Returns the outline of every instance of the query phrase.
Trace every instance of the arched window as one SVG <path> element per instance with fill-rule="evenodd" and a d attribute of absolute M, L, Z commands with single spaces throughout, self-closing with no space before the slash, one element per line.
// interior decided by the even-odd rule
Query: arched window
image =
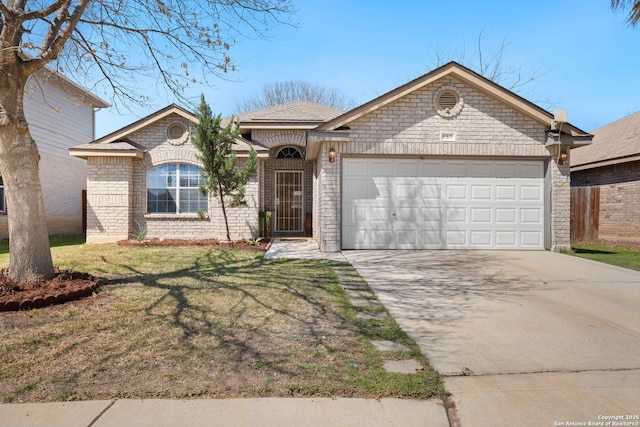
<path fill-rule="evenodd" d="M 302 157 L 300 151 L 294 147 L 284 147 L 279 151 L 277 155 L 277 159 L 302 159 Z"/>
<path fill-rule="evenodd" d="M 195 166 L 187 164 L 165 164 L 149 170 L 147 174 L 147 213 L 166 213 L 170 214 L 185 213 L 196 213 L 201 210 L 206 212 L 208 208 L 208 196 L 202 193 L 200 189 L 205 183 L 201 175 L 201 169 Z"/>

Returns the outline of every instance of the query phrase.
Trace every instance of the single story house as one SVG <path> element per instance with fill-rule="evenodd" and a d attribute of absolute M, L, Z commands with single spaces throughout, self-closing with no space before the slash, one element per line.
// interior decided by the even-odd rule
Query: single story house
<path fill-rule="evenodd" d="M 83 194 L 86 184 L 86 162 L 69 155 L 69 147 L 95 140 L 95 113 L 98 109 L 110 106 L 106 102 L 71 80 L 49 69 L 44 69 L 30 79 L 25 89 L 24 108 L 31 135 L 35 141 L 40 155 L 39 169 L 48 231 L 50 235 L 79 234 L 83 232 Z M 2 178 L 0 176 L 0 239 L 8 239 L 8 223 L 7 210 L 12 208 L 5 203 L 5 190 Z"/>
<path fill-rule="evenodd" d="M 591 228 L 587 234 L 591 238 L 613 241 L 627 241 L 640 242 L 640 111 L 593 131 L 593 144 L 572 151 L 571 172 L 571 183 L 576 216 L 573 220 Z M 589 196 L 578 200 L 579 190 L 589 191 Z M 579 206 L 582 201 L 584 205 Z"/>
<path fill-rule="evenodd" d="M 250 145 L 257 149 L 260 171 L 246 189 L 248 205 L 232 210 L 232 239 L 257 236 L 259 211 L 273 211 L 273 232 L 280 235 L 305 234 L 305 223 L 312 222 L 313 235 L 323 252 L 350 249 L 507 249 L 555 250 L 569 246 L 569 148 L 590 143 L 591 136 L 574 126 L 453 61 L 348 112 L 306 102 L 294 102 L 238 116 L 242 134 L 235 146 L 238 158 L 246 157 Z M 198 161 L 189 137 L 196 117 L 174 104 L 94 142 L 69 149 L 72 155 L 88 160 L 88 243 L 125 239 L 138 227 L 146 227 L 148 237 L 223 238 L 224 224 L 215 200 L 198 194 Z"/>

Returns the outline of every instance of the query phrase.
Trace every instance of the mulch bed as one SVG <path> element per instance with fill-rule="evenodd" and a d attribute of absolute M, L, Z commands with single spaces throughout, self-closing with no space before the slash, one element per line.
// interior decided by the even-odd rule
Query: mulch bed
<path fill-rule="evenodd" d="M 50 305 L 63 303 L 91 295 L 99 288 L 99 280 L 86 273 L 66 271 L 57 271 L 52 279 L 26 283 L 16 282 L 8 278 L 4 272 L 0 274 L 0 312 L 39 308 Z"/>
<path fill-rule="evenodd" d="M 143 247 L 150 246 L 209 246 L 219 248 L 234 248 L 246 250 L 266 252 L 270 243 L 270 239 L 263 239 L 255 245 L 247 241 L 234 241 L 230 242 L 224 241 L 220 241 L 216 239 L 200 239 L 196 240 L 180 239 L 164 239 L 154 238 L 140 241 L 134 240 L 124 240 L 117 242 L 118 245 L 123 246 Z"/>
<path fill-rule="evenodd" d="M 16 282 L 9 279 L 4 272 L 0 272 L 0 312 L 39 308 L 55 304 L 59 304 L 89 296 L 98 290 L 100 281 L 86 273 L 66 271 L 57 271 L 53 279 L 24 283 Z M 229 242 L 212 239 L 189 240 L 185 239 L 161 239 L 156 238 L 142 241 L 130 240 L 119 241 L 117 245 L 133 247 L 160 246 L 209 246 L 219 248 L 234 248 L 252 251 L 267 252 L 270 243 L 268 239 L 262 240 L 255 245 L 247 241 L 239 241 Z"/>

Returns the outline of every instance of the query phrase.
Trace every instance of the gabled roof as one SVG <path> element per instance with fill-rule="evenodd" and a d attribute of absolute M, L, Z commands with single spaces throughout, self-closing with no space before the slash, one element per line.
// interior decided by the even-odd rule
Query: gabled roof
<path fill-rule="evenodd" d="M 317 131 L 330 131 L 335 130 L 355 120 L 430 84 L 443 78 L 451 76 L 480 91 L 496 99 L 545 126 L 551 127 L 554 120 L 553 115 L 547 111 L 514 93 L 467 68 L 455 62 L 450 62 L 373 100 L 358 107 L 318 127 Z M 587 133 L 569 123 L 563 126 L 563 131 L 574 136 L 583 136 Z"/>
<path fill-rule="evenodd" d="M 173 115 L 177 115 L 195 123 L 199 122 L 197 118 L 194 114 L 176 104 L 172 104 L 154 113 L 116 131 L 102 137 L 90 143 L 70 148 L 69 151 L 72 156 L 83 158 L 97 156 L 122 156 L 143 158 L 146 148 L 134 142 L 128 138 L 131 134 L 165 118 Z M 238 155 L 247 154 L 252 145 L 260 157 L 268 156 L 268 149 L 259 144 L 250 141 L 244 138 L 238 137 L 233 145 L 233 149 Z"/>
<path fill-rule="evenodd" d="M 328 121 L 344 113 L 344 110 L 339 109 L 308 101 L 296 101 L 241 114 L 236 117 L 243 129 L 262 129 L 275 128 L 298 129 L 314 129 L 319 125 Z"/>
<path fill-rule="evenodd" d="M 125 138 L 132 133 L 148 126 L 153 123 L 165 118 L 173 114 L 176 114 L 192 122 L 196 123 L 197 119 L 195 115 L 187 110 L 175 104 L 172 104 L 133 123 L 113 132 L 94 141 L 90 144 L 101 144 L 110 143 Z"/>
<path fill-rule="evenodd" d="M 571 152 L 571 171 L 583 170 L 601 166 L 626 162 L 640 160 L 640 111 L 597 129 L 592 132 L 593 136 L 593 141 L 591 145 L 576 149 Z"/>
<path fill-rule="evenodd" d="M 47 66 L 36 72 L 35 78 L 57 83 L 63 90 L 67 91 L 76 97 L 95 108 L 105 108 L 110 107 L 110 104 L 69 78 Z"/>

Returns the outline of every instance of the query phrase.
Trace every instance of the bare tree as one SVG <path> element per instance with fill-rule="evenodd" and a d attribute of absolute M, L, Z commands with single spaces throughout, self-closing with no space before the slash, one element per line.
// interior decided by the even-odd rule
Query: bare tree
<path fill-rule="evenodd" d="M 229 46 L 236 37 L 247 35 L 263 35 L 270 24 L 285 22 L 293 11 L 289 0 L 0 0 L 0 173 L 5 183 L 8 212 L 10 251 L 9 278 L 23 281 L 52 277 L 54 273 L 49 246 L 41 187 L 38 171 L 39 153 L 29 131 L 24 112 L 24 94 L 27 81 L 47 66 L 75 77 L 87 76 L 82 83 L 91 82 L 105 88 L 109 94 L 124 103 L 144 103 L 149 89 L 136 85 L 136 76 L 153 76 L 180 99 L 186 86 L 195 83 L 191 68 L 198 67 L 196 74 L 204 76 L 220 76 L 234 69 Z"/>
<path fill-rule="evenodd" d="M 439 66 L 451 61 L 455 61 L 475 71 L 484 77 L 516 93 L 521 93 L 530 88 L 531 85 L 542 77 L 545 73 L 535 68 L 526 71 L 523 66 L 517 66 L 509 65 L 505 59 L 505 55 L 508 45 L 507 41 L 503 40 L 497 49 L 489 52 L 484 45 L 483 37 L 484 35 L 484 29 L 478 35 L 476 43 L 471 55 L 468 54 L 465 47 L 457 54 L 445 53 L 437 47 L 435 50 L 435 66 Z M 548 99 L 537 99 L 533 102 L 540 104 L 554 104 Z"/>
<path fill-rule="evenodd" d="M 254 96 L 246 98 L 237 104 L 236 108 L 238 113 L 242 113 L 261 109 L 290 102 L 301 101 L 308 101 L 340 109 L 347 110 L 355 107 L 355 101 L 347 97 L 337 89 L 328 88 L 321 85 L 299 80 L 289 80 L 281 82 L 268 83 L 263 86 L 261 92 Z"/>
<path fill-rule="evenodd" d="M 640 22 L 640 0 L 611 0 L 611 8 L 615 10 L 619 9 L 622 10 L 629 9 L 629 13 L 627 19 L 627 23 L 631 26 L 636 27 Z"/>

